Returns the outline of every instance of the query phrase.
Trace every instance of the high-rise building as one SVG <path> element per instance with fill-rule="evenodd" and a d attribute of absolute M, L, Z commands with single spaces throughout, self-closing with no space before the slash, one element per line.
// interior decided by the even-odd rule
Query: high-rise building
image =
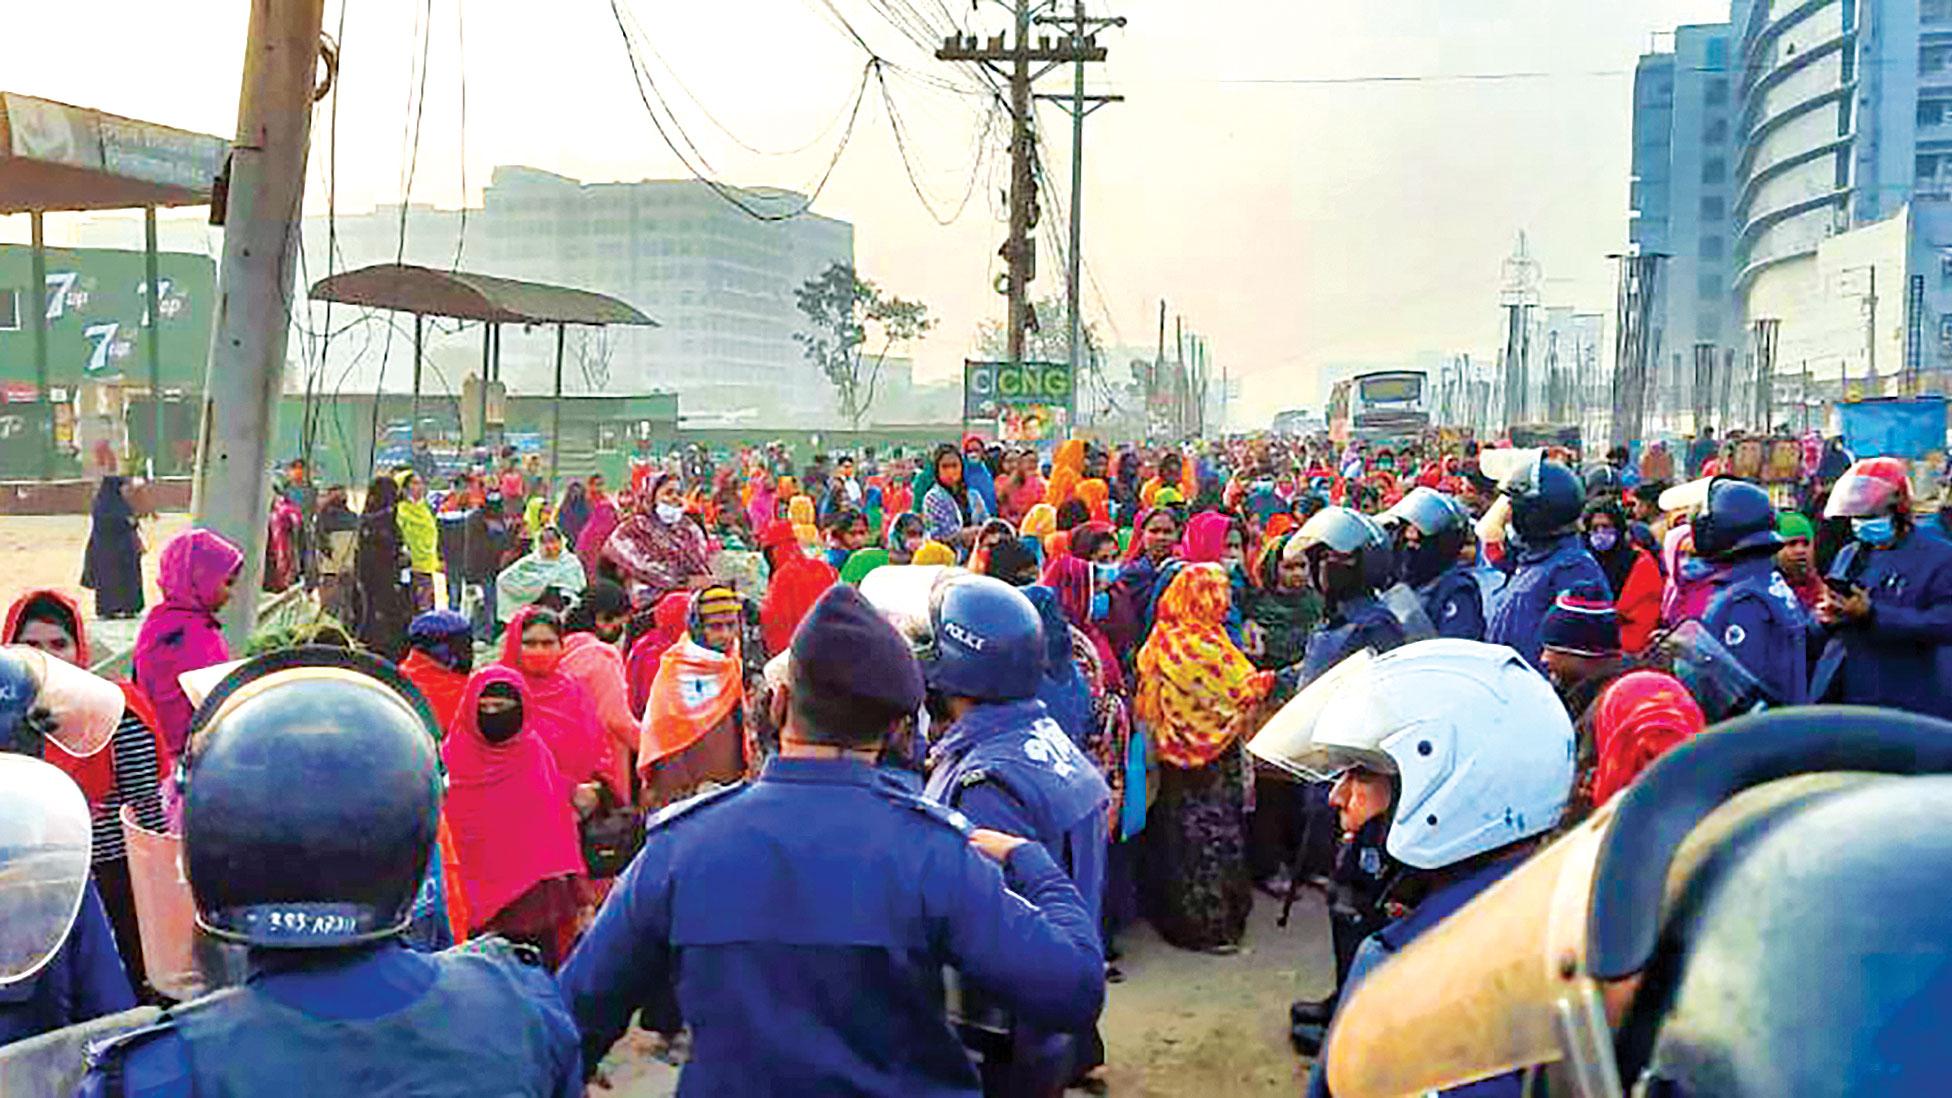
<path fill-rule="evenodd" d="M 1648 334 L 1652 389 L 1650 412 L 1656 425 L 1680 427 L 1684 408 L 1696 345 L 1727 347 L 1739 339 L 1741 323 L 1734 313 L 1730 276 L 1732 172 L 1736 143 L 1728 24 L 1682 26 L 1674 32 L 1671 51 L 1643 54 L 1635 71 L 1629 240 L 1637 252 L 1664 254 L 1659 277 L 1663 290 L 1654 326 Z"/>
<path fill-rule="evenodd" d="M 1711 407 L 1720 426 L 1823 422 L 1823 406 L 1847 396 L 1945 388 L 1952 352 L 1952 0 L 1732 0 L 1729 25 L 1677 29 L 1673 52 L 1643 56 L 1635 78 L 1632 244 L 1670 256 L 1661 275 L 1655 420 L 1676 409 L 1657 394 L 1671 390 L 1698 410 Z M 1685 428 L 1695 416 L 1669 416 L 1664 425 Z M 1710 385 L 1705 403 L 1688 390 Z"/>
<path fill-rule="evenodd" d="M 811 213 L 781 221 L 755 220 L 695 180 L 590 184 L 528 167 L 497 167 L 479 208 L 446 211 L 418 205 L 336 217 L 336 270 L 395 261 L 405 226 L 404 262 L 570 286 L 617 296 L 659 321 L 657 329 L 620 329 L 600 335 L 572 333 L 565 390 L 622 392 L 679 391 L 686 411 L 832 414 L 832 389 L 808 362 L 793 335 L 805 327 L 794 292 L 833 263 L 854 264 L 853 226 Z M 549 333 L 503 332 L 503 378 L 515 391 L 544 392 L 553 382 L 553 338 Z M 478 370 L 480 338 L 445 336 L 430 356 L 448 386 L 458 387 L 461 374 Z M 371 386 L 381 348 L 362 339 L 339 338 L 328 363 L 327 384 L 337 383 L 340 356 L 366 355 L 351 384 Z M 327 223 L 316 216 L 305 223 L 307 278 L 325 275 Z M 408 376 L 409 351 L 395 335 L 387 387 L 399 388 Z M 802 200 L 781 191 L 753 191 L 748 200 L 766 209 L 792 209 Z"/>

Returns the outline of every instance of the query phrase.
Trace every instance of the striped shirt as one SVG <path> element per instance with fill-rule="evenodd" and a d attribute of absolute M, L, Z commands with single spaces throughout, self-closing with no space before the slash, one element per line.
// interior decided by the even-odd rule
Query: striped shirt
<path fill-rule="evenodd" d="M 93 818 L 93 864 L 125 859 L 126 853 L 119 810 L 124 803 L 135 805 L 135 820 L 145 828 L 159 832 L 167 830 L 161 799 L 161 775 L 156 735 L 135 712 L 126 709 L 113 735 L 112 746 L 115 779 L 111 790 L 98 806 Z"/>

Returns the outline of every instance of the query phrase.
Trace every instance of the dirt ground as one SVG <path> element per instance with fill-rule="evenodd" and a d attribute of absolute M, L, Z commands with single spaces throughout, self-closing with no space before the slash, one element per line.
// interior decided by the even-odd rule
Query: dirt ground
<path fill-rule="evenodd" d="M 1142 924 L 1122 939 L 1124 982 L 1111 986 L 1101 1028 L 1106 1041 L 1111 1095 L 1127 1098 L 1292 1098 L 1305 1086 L 1307 1063 L 1294 1054 L 1287 1040 L 1287 1007 L 1293 999 L 1326 994 L 1333 974 L 1326 916 L 1319 894 L 1310 892 L 1297 904 L 1289 927 L 1277 928 L 1278 903 L 1258 894 L 1245 945 L 1231 958 L 1189 953 L 1167 945 Z M 611 1090 L 593 1088 L 590 1094 L 618 1098 L 664 1098 L 675 1091 L 676 1071 L 652 1057 L 650 1038 L 635 1032 L 619 1044 L 606 1064 Z"/>
<path fill-rule="evenodd" d="M 81 587 L 79 582 L 90 519 L 84 515 L 66 516 L 0 516 L 0 610 L 28 589 L 55 588 L 76 598 L 85 614 L 93 615 L 93 595 Z M 155 605 L 161 597 L 155 585 L 156 559 L 162 545 L 188 525 L 188 515 L 172 512 L 144 524 L 143 537 L 148 551 L 142 556 L 148 605 Z M 97 645 L 134 638 L 134 623 L 111 623 L 107 629 L 91 625 L 91 635 Z"/>

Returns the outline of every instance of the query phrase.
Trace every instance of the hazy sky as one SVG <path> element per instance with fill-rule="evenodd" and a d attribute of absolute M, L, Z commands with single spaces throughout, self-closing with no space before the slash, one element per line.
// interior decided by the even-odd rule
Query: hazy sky
<path fill-rule="evenodd" d="M 1725 2 L 1642 0 L 1618 5 L 1564 0 L 1094 0 L 1094 11 L 1128 16 L 1093 84 L 1129 98 L 1094 115 L 1087 132 L 1086 255 L 1103 297 L 1087 283 L 1087 312 L 1109 341 L 1150 346 L 1161 296 L 1248 386 L 1243 420 L 1311 400 L 1315 366 L 1342 361 L 1386 361 L 1427 349 L 1488 354 L 1497 342 L 1498 265 L 1522 228 L 1544 268 L 1546 302 L 1610 311 L 1613 277 L 1605 255 L 1624 242 L 1632 64 L 1657 30 L 1727 18 Z M 523 163 L 590 180 L 681 177 L 683 169 L 648 125 L 606 0 L 431 0 L 432 41 L 412 198 L 449 206 L 478 198 L 494 164 Z M 866 56 L 818 0 L 628 0 L 663 61 L 659 79 L 708 161 L 727 181 L 804 188 L 821 174 L 838 134 L 819 135 L 851 100 Z M 247 0 L 65 0 L 56 4 L 10 4 L 0 46 L 0 87 L 208 132 L 234 132 Z M 817 210 L 855 222 L 862 272 L 933 307 L 942 325 L 917 356 L 928 375 L 953 372 L 982 321 L 1000 315 L 1003 300 L 990 289 L 1004 232 L 996 156 L 959 221 L 939 227 L 909 188 L 877 90 Z M 422 4 L 411 0 L 345 0 L 337 175 L 340 209 L 358 212 L 402 193 L 409 144 L 405 115 Z M 890 82 L 923 183 L 940 211 L 954 209 L 968 185 L 985 104 L 898 76 Z M 831 0 L 876 50 L 918 73 L 947 69 L 904 41 L 866 0 Z M 1068 202 L 1069 119 L 1053 106 L 1041 114 L 1054 177 Z M 308 213 L 324 211 L 326 114 L 316 118 Z M 916 8 L 1000 27 L 995 0 L 970 17 L 966 0 L 914 0 Z M 1044 249 L 1038 294 L 1062 292 L 1058 258 Z M 1453 77 L 1401 82 L 1277 83 L 1405 75 Z M 0 219 L 0 239 L 25 239 L 24 219 Z M 710 121 L 666 74 L 674 73 L 724 129 Z M 341 0 L 328 0 L 327 30 L 339 26 Z M 761 156 L 741 148 L 799 149 L 798 155 Z M 1066 90 L 1069 78 L 1053 74 L 1039 90 Z"/>

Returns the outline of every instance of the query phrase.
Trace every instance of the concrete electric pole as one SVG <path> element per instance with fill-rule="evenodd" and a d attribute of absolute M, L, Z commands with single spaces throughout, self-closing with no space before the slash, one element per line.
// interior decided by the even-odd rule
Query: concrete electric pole
<path fill-rule="evenodd" d="M 1067 293 L 1069 362 L 1075 379 L 1084 366 L 1081 313 L 1084 122 L 1089 115 L 1106 104 L 1124 101 L 1121 95 L 1086 95 L 1085 61 L 1081 56 L 1074 64 L 1074 87 L 1071 96 L 1047 95 L 1036 98 L 1061 105 L 1070 115 L 1073 123 L 1071 169 L 1070 235 L 1067 277 Z M 1072 43 L 1094 43 L 1097 31 L 1107 28 L 1122 28 L 1128 22 L 1122 17 L 1087 17 L 1084 0 L 1075 0 L 1073 13 L 1070 17 L 1040 16 L 1036 23 L 1059 26 L 1068 29 Z"/>
<path fill-rule="evenodd" d="M 292 284 L 305 175 L 312 104 L 315 98 L 324 0 L 253 0 L 248 28 L 236 140 L 230 153 L 222 262 L 218 270 L 217 307 L 205 385 L 206 403 L 192 504 L 196 525 L 220 534 L 243 550 L 244 566 L 223 617 L 234 651 L 255 625 L 269 499 L 270 450 L 293 304 Z"/>
<path fill-rule="evenodd" d="M 1033 320 L 1027 289 L 1036 276 L 1035 240 L 1031 235 L 1040 220 L 1036 188 L 1034 99 L 1032 89 L 1035 81 L 1062 65 L 1104 61 L 1108 52 L 1091 37 L 1030 38 L 1035 6 L 1030 0 L 1014 0 L 1014 40 L 1000 34 L 983 41 L 975 36 L 952 35 L 936 53 L 938 60 L 980 63 L 1009 83 L 1013 122 L 1011 148 L 1010 233 L 1001 253 L 1009 265 L 1006 291 L 1010 300 L 1006 330 L 1009 362 L 1018 365 L 1024 361 L 1025 335 Z"/>

